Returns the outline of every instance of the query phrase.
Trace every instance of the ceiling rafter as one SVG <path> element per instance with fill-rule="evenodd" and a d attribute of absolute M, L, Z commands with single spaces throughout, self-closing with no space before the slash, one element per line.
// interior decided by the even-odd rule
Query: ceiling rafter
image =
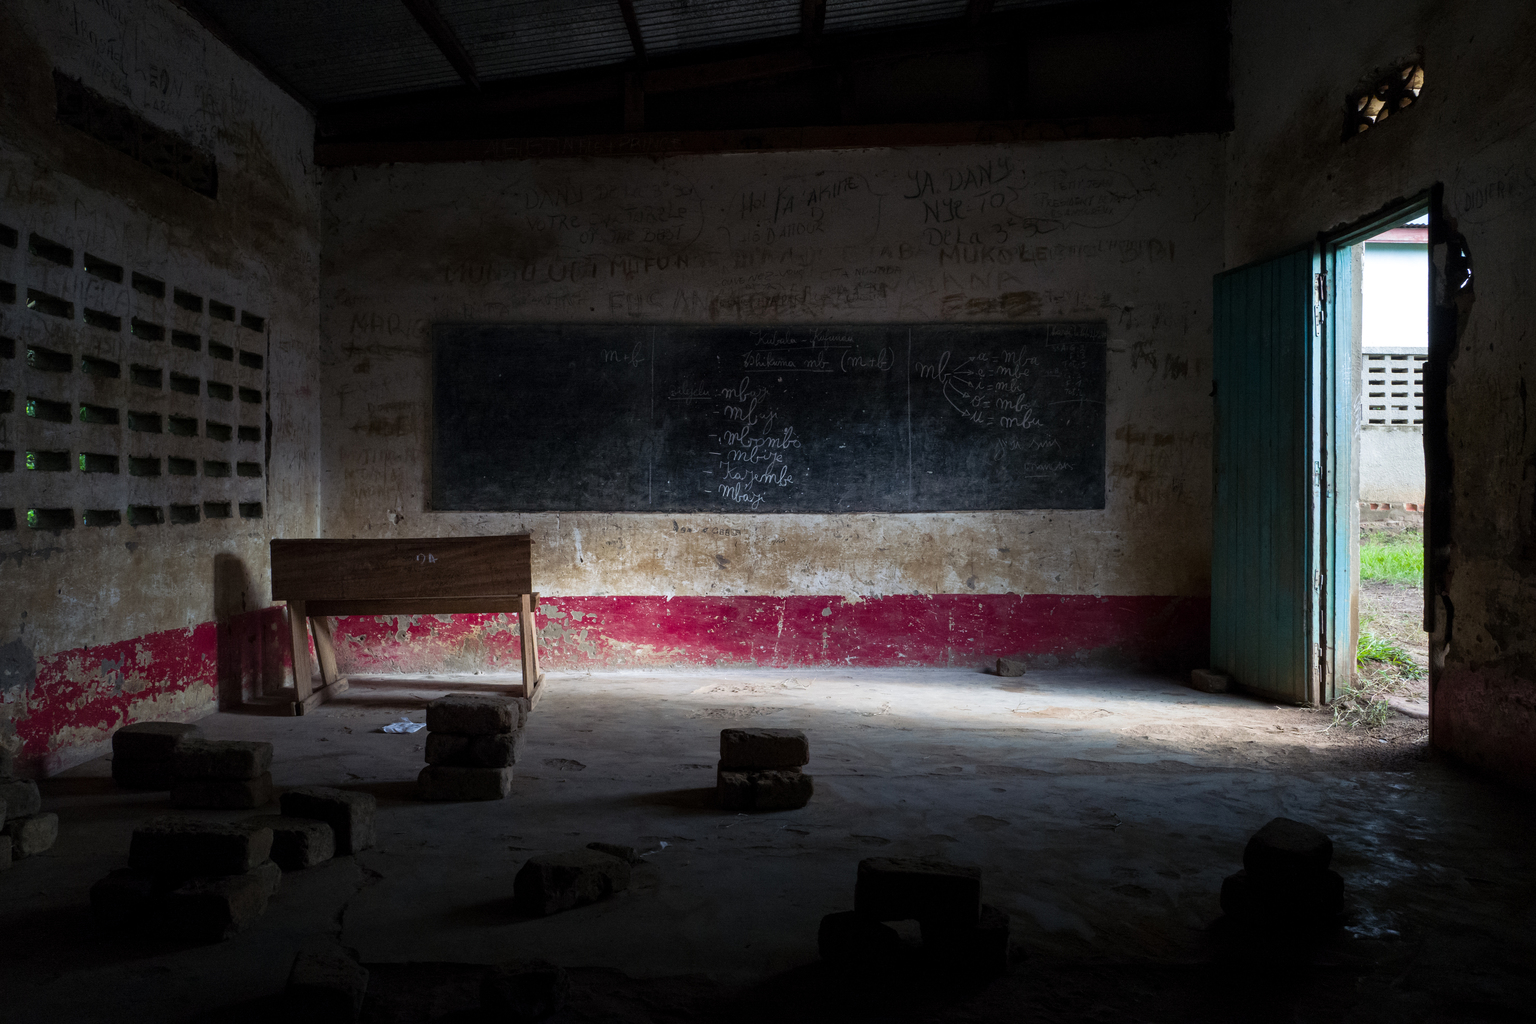
<path fill-rule="evenodd" d="M 802 39 L 808 44 L 812 44 L 820 40 L 824 27 L 826 11 L 826 0 L 801 0 L 800 31 Z"/>
<path fill-rule="evenodd" d="M 438 10 L 432 0 L 401 0 L 406 7 L 463 80 L 473 88 L 480 89 L 479 77 L 471 57 L 460 41 L 457 35 Z"/>
<path fill-rule="evenodd" d="M 617 0 L 638 62 L 643 66 L 646 59 L 644 40 L 632 0 Z"/>

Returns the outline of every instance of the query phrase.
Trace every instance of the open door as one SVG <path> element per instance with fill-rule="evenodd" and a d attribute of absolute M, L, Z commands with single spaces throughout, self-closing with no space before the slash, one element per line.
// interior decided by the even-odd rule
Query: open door
<path fill-rule="evenodd" d="M 1214 281 L 1214 378 L 1215 420 L 1211 664 L 1245 689 L 1287 702 L 1316 703 L 1332 698 L 1337 685 L 1349 681 L 1354 652 L 1352 617 L 1347 602 L 1352 589 L 1351 472 L 1354 409 L 1351 349 L 1340 353 L 1327 312 L 1330 298 L 1320 250 L 1309 245 L 1268 261 L 1222 273 Z"/>

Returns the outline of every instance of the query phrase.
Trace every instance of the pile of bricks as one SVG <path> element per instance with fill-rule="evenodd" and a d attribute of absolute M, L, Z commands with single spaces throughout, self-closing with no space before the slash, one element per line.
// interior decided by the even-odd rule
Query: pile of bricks
<path fill-rule="evenodd" d="M 427 764 L 418 777 L 418 788 L 421 799 L 444 801 L 497 800 L 510 795 L 514 766 L 520 755 L 529 706 L 527 698 L 482 694 L 450 694 L 428 704 L 426 718 L 428 732 L 425 753 Z"/>
<path fill-rule="evenodd" d="M 1343 908 L 1343 880 L 1339 874 L 1329 869 L 1333 848 L 1330 837 L 1314 827 L 1282 816 L 1272 820 L 1250 838 L 1243 855 L 1244 868 L 1224 880 L 1219 898 L 1223 912 L 1240 925 L 1271 933 L 1282 931 L 1323 931 L 1336 924 Z"/>
<path fill-rule="evenodd" d="M 924 962 L 951 972 L 990 976 L 1007 971 L 1009 952 L 1009 916 L 1003 911 L 982 903 L 980 870 L 939 861 L 898 858 L 871 858 L 859 862 L 853 911 L 830 914 L 822 919 L 817 940 L 822 958 L 840 965 L 864 968 L 893 966 L 901 955 L 901 936 L 885 922 L 915 920 L 920 924 Z"/>
<path fill-rule="evenodd" d="M 8 749 L 0 747 L 0 821 L 3 825 L 3 832 L 0 836 L 0 871 L 9 868 L 13 860 L 38 855 L 52 847 L 58 835 L 58 816 L 51 812 L 41 812 L 40 794 L 36 782 L 17 779 L 14 774 L 14 753 Z"/>
<path fill-rule="evenodd" d="M 514 905 L 520 912 L 534 916 L 543 916 L 599 901 L 628 888 L 632 866 L 640 861 L 636 853 L 631 847 L 595 842 L 583 847 L 556 853 L 539 854 L 529 858 L 514 878 Z"/>
<path fill-rule="evenodd" d="M 195 941 L 218 941 L 236 934 L 262 915 L 281 881 L 281 869 L 270 858 L 274 836 L 271 828 L 244 822 L 224 822 L 161 816 L 142 825 L 133 834 L 127 868 L 116 870 L 91 887 L 92 910 L 101 921 L 135 931 Z"/>
<path fill-rule="evenodd" d="M 722 809 L 738 811 L 761 811 L 795 809 L 805 806 L 814 793 L 814 778 L 800 770 L 809 760 L 808 740 L 802 730 L 754 728 L 722 729 L 720 739 L 720 759 L 717 770 L 717 797 Z"/>
<path fill-rule="evenodd" d="M 201 738 L 201 731 L 196 725 L 170 722 L 144 722 L 121 727 L 112 736 L 112 773 L 114 781 L 123 788 L 149 790 L 170 790 L 176 782 L 175 765 L 175 750 L 184 739 Z"/>
<path fill-rule="evenodd" d="M 262 741 L 219 741 L 186 737 L 177 744 L 173 760 L 175 780 L 170 793 L 171 805 L 182 808 L 243 809 L 260 807 L 272 802 L 274 794 L 270 772 L 273 750 L 271 743 Z"/>

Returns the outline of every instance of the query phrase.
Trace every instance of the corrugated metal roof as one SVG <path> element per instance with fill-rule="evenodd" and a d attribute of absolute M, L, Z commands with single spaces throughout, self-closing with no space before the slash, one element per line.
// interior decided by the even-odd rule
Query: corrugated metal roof
<path fill-rule="evenodd" d="M 437 0 L 438 9 L 468 51 L 482 80 L 488 81 L 619 63 L 635 56 L 619 5 L 613 0 Z"/>
<path fill-rule="evenodd" d="M 883 30 L 911 24 L 958 19 L 966 14 L 967 0 L 828 0 L 823 31 L 827 33 Z"/>
<path fill-rule="evenodd" d="M 404 5 L 392 0 L 327 0 L 323 3 L 306 0 L 201 0 L 201 6 L 278 73 L 313 101 L 322 104 L 374 95 L 428 89 L 457 83 L 461 79 Z"/>
<path fill-rule="evenodd" d="M 739 0 L 634 0 L 634 6 L 648 56 L 766 39 L 796 36 L 800 30 L 800 0 L 761 0 L 754 2 Z"/>

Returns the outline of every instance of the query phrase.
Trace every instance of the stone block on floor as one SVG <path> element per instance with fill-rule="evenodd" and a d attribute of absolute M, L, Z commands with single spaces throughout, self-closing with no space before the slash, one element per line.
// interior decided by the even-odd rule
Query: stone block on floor
<path fill-rule="evenodd" d="M 742 770 L 799 768 L 809 762 L 808 739 L 803 731 L 791 729 L 747 728 L 728 728 L 720 731 L 720 767 L 724 770 Z"/>
<path fill-rule="evenodd" d="M 1251 837 L 1244 850 L 1243 865 L 1250 875 L 1263 880 L 1300 880 L 1327 870 L 1334 846 L 1328 836 L 1314 827 L 1289 818 L 1277 817 L 1269 822 Z"/>
<path fill-rule="evenodd" d="M 36 782 L 29 780 L 15 780 L 0 783 L 0 802 L 4 803 L 7 818 L 24 817 L 38 813 L 41 809 L 40 794 Z"/>
<path fill-rule="evenodd" d="M 285 1019 L 304 1024 L 349 1024 L 358 1020 L 361 1013 L 369 978 L 368 970 L 341 951 L 299 952 L 291 968 L 284 1000 Z"/>
<path fill-rule="evenodd" d="M 418 794 L 421 799 L 431 801 L 470 801 L 503 799 L 510 794 L 513 775 L 513 768 L 474 768 L 439 765 L 426 765 L 418 775 Z"/>
<path fill-rule="evenodd" d="M 717 798 L 721 809 L 736 811 L 765 811 L 797 809 L 804 806 L 814 794 L 814 778 L 796 769 L 735 771 L 723 769 L 717 770 Z"/>
<path fill-rule="evenodd" d="M 870 918 L 883 921 L 913 919 L 938 925 L 976 927 L 980 917 L 980 869 L 940 861 L 908 858 L 869 858 L 859 862 L 855 892 L 855 910 Z"/>
<path fill-rule="evenodd" d="M 151 791 L 166 791 L 173 787 L 177 778 L 174 760 L 168 759 L 156 761 L 127 759 L 115 754 L 112 763 L 112 778 L 120 786 L 127 789 Z"/>
<path fill-rule="evenodd" d="M 515 765 L 521 753 L 526 730 L 520 728 L 512 732 L 478 736 L 433 732 L 428 735 L 425 747 L 425 759 L 428 764 L 478 768 L 501 768 Z"/>
<path fill-rule="evenodd" d="M 182 739 L 176 748 L 173 759 L 175 763 L 178 780 L 249 780 L 258 778 L 270 771 L 273 751 L 272 744 L 264 741 L 211 740 L 198 738 Z"/>
<path fill-rule="evenodd" d="M 178 777 L 170 792 L 170 802 L 173 807 L 193 809 L 253 809 L 269 805 L 275 797 L 270 774 L 263 774 L 253 779 L 214 779 Z"/>
<path fill-rule="evenodd" d="M 177 937 L 200 941 L 217 941 L 231 937 L 246 928 L 264 913 L 270 898 L 276 890 L 281 871 L 269 861 L 244 874 L 193 878 L 164 896 L 163 922 L 167 930 Z"/>
<path fill-rule="evenodd" d="M 642 859 L 638 852 L 633 847 L 601 842 L 593 842 L 586 845 L 588 849 L 619 858 L 632 866 L 641 863 Z"/>
<path fill-rule="evenodd" d="M 982 904 L 978 923 L 971 927 L 951 925 L 933 921 L 921 921 L 921 931 L 924 950 L 935 962 L 957 973 L 992 976 L 1008 971 L 1010 932 L 1010 917 L 998 908 Z"/>
<path fill-rule="evenodd" d="M 167 722 L 143 722 L 125 726 L 115 731 L 112 736 L 114 766 L 118 760 L 161 762 L 172 760 L 176 750 L 183 740 L 201 737 L 201 729 L 195 724 Z"/>
<path fill-rule="evenodd" d="M 562 1009 L 570 993 L 571 983 L 567 972 L 559 966 L 545 961 L 527 960 L 498 965 L 490 969 L 481 982 L 481 1011 L 489 1020 L 504 1021 L 510 1024 L 529 1024 L 549 1018 Z"/>
<path fill-rule="evenodd" d="M 280 805 L 283 816 L 320 819 L 330 825 L 334 834 L 336 855 L 350 855 L 372 847 L 375 841 L 376 798 L 371 794 L 330 787 L 313 786 L 291 789 L 282 794 Z"/>
<path fill-rule="evenodd" d="M 895 957 L 901 946 L 900 935 L 889 926 L 853 911 L 826 914 L 822 919 L 818 931 L 818 951 L 822 959 L 839 964 L 868 966 L 887 963 Z"/>
<path fill-rule="evenodd" d="M 514 903 L 521 912 L 542 916 L 592 903 L 627 888 L 632 870 L 625 860 L 596 850 L 581 848 L 562 852 L 536 855 L 528 859 L 514 878 Z"/>
<path fill-rule="evenodd" d="M 1210 693 L 1224 693 L 1228 691 L 1230 686 L 1230 677 L 1223 673 L 1207 669 L 1196 669 L 1191 671 L 1189 686 L 1197 690 Z"/>
<path fill-rule="evenodd" d="M 522 727 L 525 721 L 528 701 L 524 698 L 485 694 L 448 694 L 429 703 L 426 710 L 426 723 L 429 731 L 466 735 L 491 735 L 511 732 Z"/>
<path fill-rule="evenodd" d="M 17 818 L 10 818 L 5 825 L 5 833 L 11 839 L 12 859 L 21 859 L 43 853 L 53 846 L 58 836 L 59 821 L 57 813 L 45 812 Z"/>
<path fill-rule="evenodd" d="M 334 832 L 327 822 L 312 818 L 291 817 L 284 815 L 259 815 L 246 819 L 246 824 L 272 829 L 273 837 L 271 859 L 284 871 L 295 871 L 313 867 L 332 859 L 335 852 Z"/>
<path fill-rule="evenodd" d="M 1022 660 L 1013 658 L 997 658 L 995 669 L 997 675 L 1003 677 L 1020 677 L 1026 674 L 1026 665 Z"/>
<path fill-rule="evenodd" d="M 129 858 L 130 868 L 165 875 L 233 875 L 246 873 L 269 860 L 273 839 L 272 829 L 243 822 L 222 822 L 167 816 L 149 820 L 134 831 L 130 846 Z"/>

